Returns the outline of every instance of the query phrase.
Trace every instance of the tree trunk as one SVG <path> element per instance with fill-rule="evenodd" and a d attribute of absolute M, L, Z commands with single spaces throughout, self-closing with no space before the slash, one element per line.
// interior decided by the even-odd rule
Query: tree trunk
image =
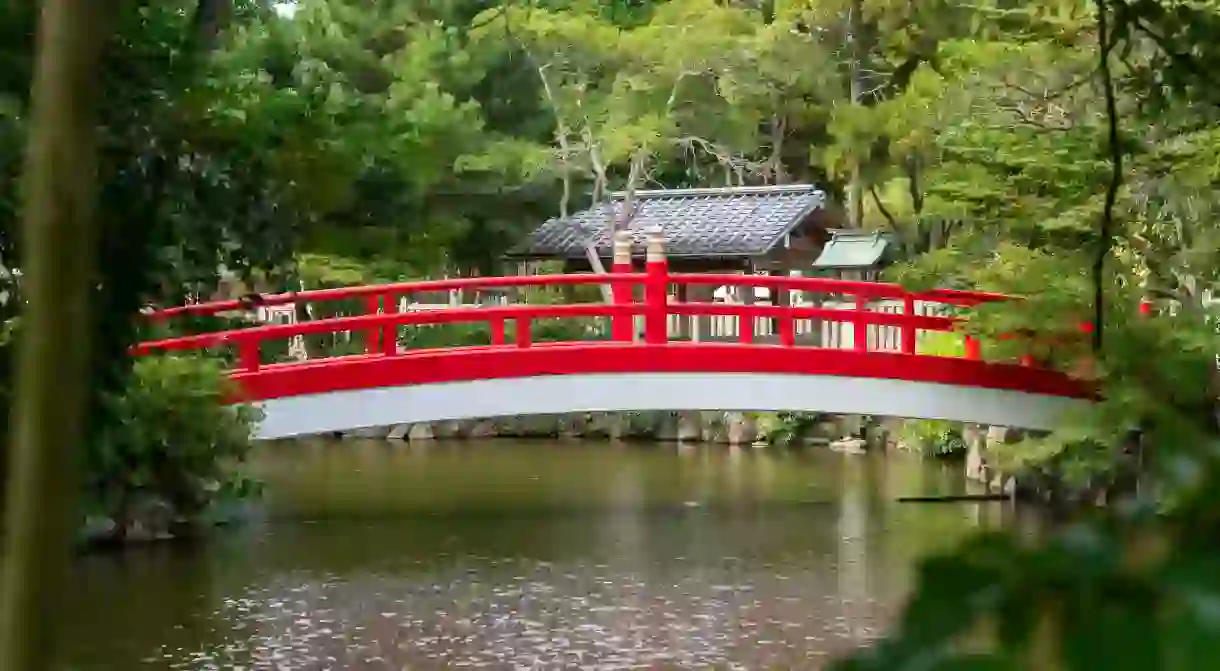
<path fill-rule="evenodd" d="M 41 10 L 24 183 L 23 242 L 25 246 L 22 287 L 28 300 L 23 318 L 13 414 L 5 514 L 4 555 L 0 578 L 0 669 L 27 670 L 46 668 L 50 665 L 51 632 L 70 555 L 75 522 L 79 458 L 74 452 L 84 439 L 90 348 L 93 337 L 89 297 L 95 281 L 96 244 L 94 219 L 97 151 L 97 109 L 102 49 L 117 7 L 106 0 L 44 0 Z"/>
<path fill-rule="evenodd" d="M 863 0 L 852 0 L 849 17 L 848 40 L 850 48 L 850 75 L 849 90 L 851 105 L 860 105 L 863 97 L 861 32 L 863 21 Z M 849 210 L 849 220 L 848 224 L 850 228 L 862 228 L 864 207 L 860 165 L 862 157 L 858 155 L 854 157 L 848 196 Z"/>

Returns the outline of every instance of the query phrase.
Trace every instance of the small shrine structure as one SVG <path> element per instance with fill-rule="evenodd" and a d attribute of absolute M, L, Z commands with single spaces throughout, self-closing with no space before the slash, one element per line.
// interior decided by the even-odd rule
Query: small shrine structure
<path fill-rule="evenodd" d="M 542 262 L 562 262 L 564 272 L 590 272 L 587 248 L 591 243 L 605 267 L 611 266 L 613 221 L 632 234 L 634 261 L 642 266 L 646 235 L 659 230 L 665 237 L 668 262 L 673 272 L 823 276 L 872 281 L 888 259 L 889 239 L 882 234 L 838 229 L 842 214 L 828 202 L 825 192 L 811 184 L 792 185 L 651 190 L 636 191 L 632 197 L 632 212 L 624 216 L 627 194 L 615 192 L 609 200 L 564 218 L 553 218 L 541 224 L 524 242 L 508 252 L 507 259 L 518 262 L 520 274 L 534 273 Z M 774 298 L 766 288 L 730 293 L 725 287 L 682 287 L 675 297 L 679 301 L 765 303 L 778 305 L 809 304 L 821 299 L 794 292 L 779 292 Z M 734 337 L 736 329 L 719 327 L 702 317 L 674 323 L 675 336 L 699 339 Z M 821 328 L 813 323 L 797 328 L 802 340 L 819 340 Z M 757 333 L 765 337 L 768 325 L 759 323 Z"/>

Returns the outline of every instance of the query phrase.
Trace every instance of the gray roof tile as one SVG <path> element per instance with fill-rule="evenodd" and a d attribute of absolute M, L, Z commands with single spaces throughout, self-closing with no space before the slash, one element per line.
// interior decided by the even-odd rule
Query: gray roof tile
<path fill-rule="evenodd" d="M 766 253 L 811 213 L 825 205 L 825 194 L 812 185 L 785 185 L 781 186 L 641 191 L 636 192 L 636 214 L 629 224 L 637 254 L 641 253 L 648 231 L 660 227 L 667 239 L 667 251 L 669 256 L 754 256 Z M 593 239 L 600 256 L 607 257 L 612 253 L 608 219 L 623 207 L 623 194 L 615 193 L 610 201 L 571 215 L 567 220 L 552 218 L 536 229 L 527 240 L 508 255 L 519 258 L 582 258 L 588 240 Z"/>

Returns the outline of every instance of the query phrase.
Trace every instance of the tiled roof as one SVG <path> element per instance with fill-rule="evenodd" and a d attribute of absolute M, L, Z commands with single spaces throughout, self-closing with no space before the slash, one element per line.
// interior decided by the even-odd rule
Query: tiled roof
<path fill-rule="evenodd" d="M 784 186 L 636 191 L 636 215 L 629 222 L 637 253 L 641 253 L 648 231 L 659 227 L 667 237 L 667 255 L 693 257 L 757 256 L 768 252 L 809 215 L 824 206 L 826 194 L 812 185 L 782 185 Z M 609 202 L 574 214 L 567 219 L 554 218 L 541 225 L 524 243 L 513 250 L 508 256 L 520 258 L 583 258 L 588 240 L 593 239 L 600 256 L 610 257 L 609 218 L 618 214 L 623 204 L 623 194 L 615 193 Z"/>

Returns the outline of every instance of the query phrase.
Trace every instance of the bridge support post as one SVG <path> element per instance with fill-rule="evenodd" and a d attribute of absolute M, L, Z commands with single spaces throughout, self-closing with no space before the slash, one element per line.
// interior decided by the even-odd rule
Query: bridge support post
<path fill-rule="evenodd" d="M 668 315 L 667 310 L 668 288 L 668 271 L 665 250 L 665 240 L 663 232 L 659 230 L 653 230 L 648 235 L 646 251 L 645 320 L 645 343 L 650 344 L 664 344 L 668 342 Z"/>
<path fill-rule="evenodd" d="M 632 273 L 632 239 L 629 231 L 621 230 L 615 233 L 613 244 L 613 261 L 612 272 L 616 274 L 627 274 Z M 634 314 L 616 314 L 611 317 L 611 333 L 613 341 L 628 342 L 633 340 L 633 330 Z M 627 305 L 634 302 L 632 285 L 625 282 L 614 282 L 611 287 L 613 299 L 616 305 Z"/>
<path fill-rule="evenodd" d="M 917 347 L 917 331 L 912 322 L 908 320 L 907 324 L 902 327 L 901 332 L 901 353 L 906 354 L 915 354 Z M 916 312 L 916 302 L 914 296 L 908 294 L 903 297 L 903 310 L 906 317 L 913 318 Z"/>

